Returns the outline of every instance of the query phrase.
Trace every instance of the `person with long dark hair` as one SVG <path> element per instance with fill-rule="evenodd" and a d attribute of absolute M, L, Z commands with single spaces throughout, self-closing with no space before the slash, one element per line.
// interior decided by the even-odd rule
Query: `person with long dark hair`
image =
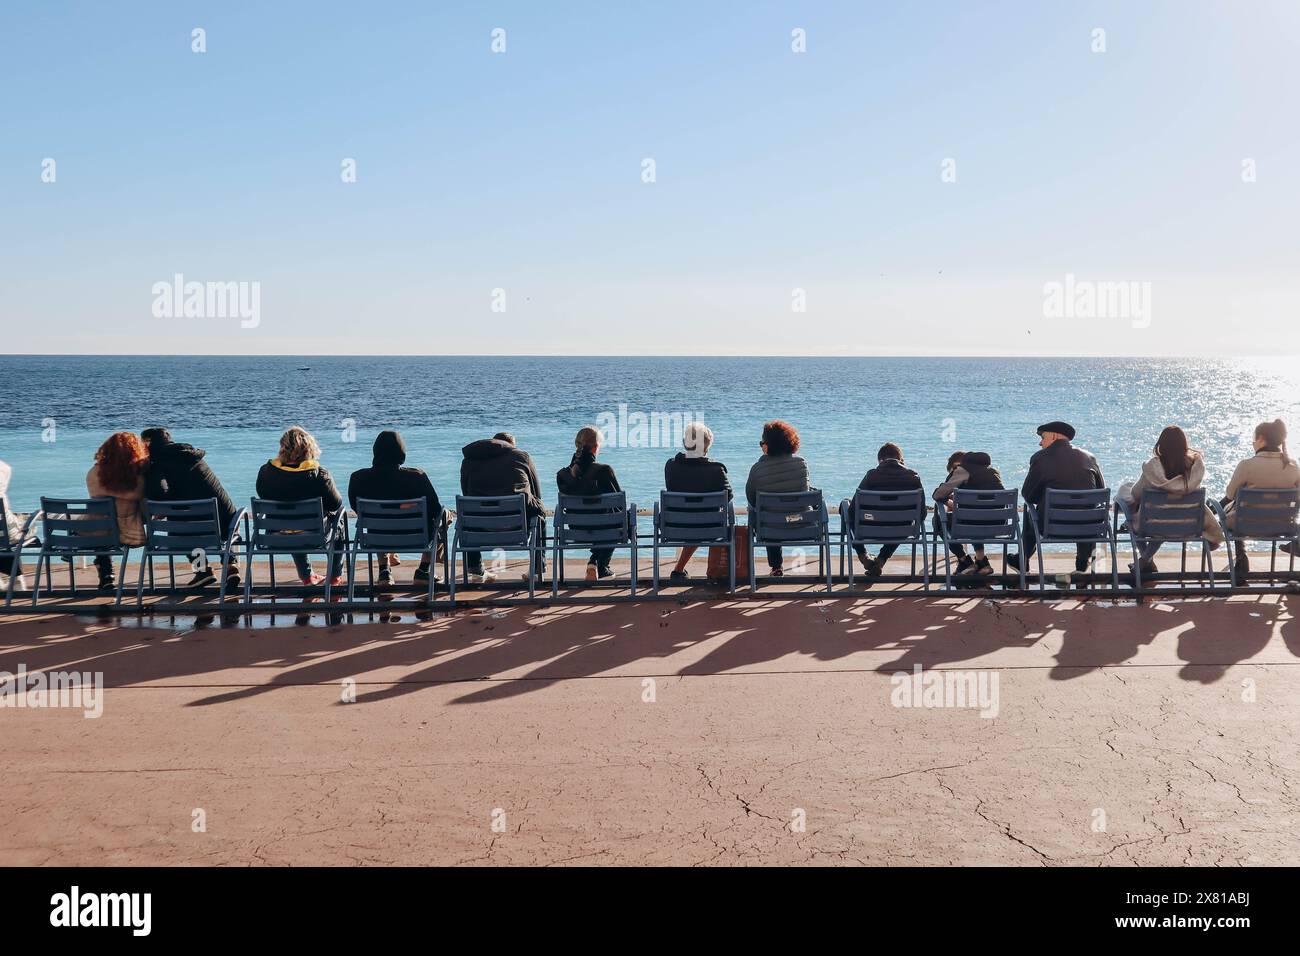
<path fill-rule="evenodd" d="M 1141 504 L 1144 491 L 1155 490 L 1183 495 L 1201 488 L 1205 473 L 1205 464 L 1201 451 L 1191 448 L 1184 430 L 1174 424 L 1163 428 L 1153 449 L 1152 457 L 1143 465 L 1140 478 L 1132 485 L 1131 493 L 1137 526 L 1134 530 L 1141 534 Z M 1139 560 L 1143 574 L 1155 574 L 1158 570 L 1153 558 L 1160 546 L 1160 541 L 1148 540 L 1140 545 Z M 1223 540 L 1222 532 L 1207 505 L 1204 518 L 1204 531 L 1216 549 Z"/>
<path fill-rule="evenodd" d="M 1238 464 L 1229 482 L 1222 502 L 1227 512 L 1229 527 L 1233 527 L 1233 507 L 1237 493 L 1243 488 L 1287 489 L 1300 487 L 1300 467 L 1289 455 L 1286 448 L 1287 428 L 1281 418 L 1270 422 L 1262 422 L 1255 427 L 1253 441 L 1254 455 Z M 1236 538 L 1235 570 L 1239 578 L 1250 571 L 1244 540 Z M 1288 554 L 1292 550 L 1288 544 L 1282 547 Z"/>
<path fill-rule="evenodd" d="M 591 426 L 586 426 L 579 430 L 575 438 L 575 450 L 569 465 L 557 471 L 557 486 L 561 494 L 590 496 L 622 492 L 613 469 L 610 465 L 596 461 L 601 445 L 601 431 Z M 613 576 L 614 572 L 609 565 L 614 548 L 592 548 L 586 571 L 586 580 L 590 581 Z"/>

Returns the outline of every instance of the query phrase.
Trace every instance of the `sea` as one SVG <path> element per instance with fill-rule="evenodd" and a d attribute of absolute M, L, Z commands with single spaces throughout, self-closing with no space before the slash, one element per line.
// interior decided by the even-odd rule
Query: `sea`
<path fill-rule="evenodd" d="M 260 465 L 276 455 L 279 435 L 290 424 L 311 430 L 342 493 L 351 472 L 370 464 L 372 440 L 381 429 L 397 428 L 408 442 L 408 464 L 426 469 L 445 504 L 454 506 L 463 445 L 505 430 L 535 459 L 549 502 L 555 501 L 555 472 L 569 463 L 577 430 L 592 423 L 607 432 L 600 459 L 613 466 L 630 499 L 643 509 L 651 507 L 662 487 L 664 462 L 679 450 L 682 423 L 702 419 L 716 435 L 711 455 L 725 463 L 738 489 L 759 452 L 762 423 L 782 418 L 797 428 L 813 481 L 832 505 L 852 493 L 885 441 L 897 442 L 929 488 L 946 478 L 945 462 L 954 450 L 986 450 L 1010 487 L 1023 481 L 1041 423 L 1062 418 L 1077 429 L 1076 444 L 1094 452 L 1112 489 L 1136 478 L 1164 425 L 1180 424 L 1205 455 L 1209 492 L 1219 494 L 1237 461 L 1249 455 L 1254 424 L 1279 417 L 1300 425 L 1300 372 L 1295 359 L 844 357 L 612 357 L 74 356 L 0 355 L 0 459 L 12 466 L 10 506 L 19 512 L 37 509 L 40 496 L 82 496 L 95 449 L 110 432 L 162 425 L 179 441 L 199 446 L 237 503 L 247 503 Z"/>

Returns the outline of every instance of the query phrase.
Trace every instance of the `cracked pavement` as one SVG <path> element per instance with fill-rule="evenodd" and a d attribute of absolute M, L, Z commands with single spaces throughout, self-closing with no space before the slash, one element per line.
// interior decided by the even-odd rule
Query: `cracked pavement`
<path fill-rule="evenodd" d="M 1112 607 L 1102 603 L 895 598 L 878 596 L 504 609 L 340 626 L 304 626 L 282 617 L 274 628 L 156 627 L 54 616 L 0 618 L 0 669 L 102 671 L 106 687 L 101 719 L 70 709 L 0 709 L 10 773 L 0 797 L 4 865 L 78 864 L 983 865 L 1251 865 L 1300 863 L 1298 719 L 1300 715 L 1300 626 L 1296 598 L 1265 595 Z M 983 718 L 976 707 L 895 707 L 893 675 L 919 666 L 926 670 L 997 673 L 998 716 Z M 348 679 L 355 681 L 355 702 L 342 702 Z M 194 810 L 203 810 L 206 830 L 194 832 Z"/>

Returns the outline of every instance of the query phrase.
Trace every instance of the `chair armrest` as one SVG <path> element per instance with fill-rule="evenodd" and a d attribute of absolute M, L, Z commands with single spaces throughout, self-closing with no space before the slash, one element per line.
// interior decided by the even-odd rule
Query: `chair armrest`
<path fill-rule="evenodd" d="M 224 547 L 227 552 L 233 547 L 235 537 L 238 535 L 241 523 L 245 525 L 245 531 L 247 531 L 247 523 L 248 517 L 246 509 L 241 507 L 230 524 L 229 530 L 224 543 Z"/>
<path fill-rule="evenodd" d="M 16 546 L 16 550 L 21 550 L 25 543 L 29 538 L 29 533 L 32 526 L 38 519 L 43 518 L 43 510 L 38 510 L 29 515 L 23 525 Z"/>

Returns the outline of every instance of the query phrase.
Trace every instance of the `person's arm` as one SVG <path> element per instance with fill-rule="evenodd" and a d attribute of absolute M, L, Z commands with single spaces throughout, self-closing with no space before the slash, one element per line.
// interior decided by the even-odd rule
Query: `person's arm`
<path fill-rule="evenodd" d="M 1091 456 L 1092 464 L 1095 475 L 1095 487 L 1099 489 L 1105 487 L 1105 480 L 1099 464 L 1095 456 Z"/>
<path fill-rule="evenodd" d="M 525 452 L 524 457 L 529 484 L 530 492 L 540 506 L 542 492 L 539 477 L 533 460 L 529 454 Z"/>
<path fill-rule="evenodd" d="M 1244 484 L 1245 480 L 1244 469 L 1247 462 L 1243 461 L 1237 465 L 1229 482 L 1225 491 L 1224 502 L 1229 502 L 1235 500 L 1237 493 Z"/>
<path fill-rule="evenodd" d="M 951 498 L 954 491 L 969 479 L 969 474 L 962 466 L 957 466 L 952 472 L 947 480 L 935 489 L 932 496 L 936 502 L 946 502 Z"/>
<path fill-rule="evenodd" d="M 607 472 L 611 493 L 620 493 L 623 489 L 621 488 L 617 479 L 615 471 L 612 466 L 608 466 Z"/>
<path fill-rule="evenodd" d="M 718 463 L 722 473 L 723 485 L 723 489 L 727 494 L 728 501 L 734 498 L 733 490 L 725 464 Z"/>
<path fill-rule="evenodd" d="M 357 501 L 358 497 L 355 488 L 355 473 L 349 478 L 348 489 L 348 500 L 350 508 L 353 512 L 357 512 Z"/>
<path fill-rule="evenodd" d="M 319 472 L 321 481 L 321 498 L 326 514 L 332 514 L 338 511 L 342 505 L 342 499 L 328 470 L 322 467 Z"/>
<path fill-rule="evenodd" d="M 462 459 L 460 474 L 460 484 L 462 495 L 469 496 L 468 481 L 468 469 L 469 463 L 468 459 Z"/>
<path fill-rule="evenodd" d="M 1031 459 L 1029 470 L 1021 489 L 1021 497 L 1024 502 L 1038 504 L 1038 499 L 1042 492 L 1044 483 L 1040 461 L 1036 457 Z"/>
<path fill-rule="evenodd" d="M 422 489 L 423 496 L 426 500 L 428 512 L 431 519 L 435 519 L 442 506 L 438 495 L 427 474 L 421 474 L 421 480 Z"/>
<path fill-rule="evenodd" d="M 745 487 L 746 500 L 749 508 L 755 507 L 757 489 L 756 486 L 755 473 L 762 459 L 761 459 L 753 465 L 748 475 Z"/>

